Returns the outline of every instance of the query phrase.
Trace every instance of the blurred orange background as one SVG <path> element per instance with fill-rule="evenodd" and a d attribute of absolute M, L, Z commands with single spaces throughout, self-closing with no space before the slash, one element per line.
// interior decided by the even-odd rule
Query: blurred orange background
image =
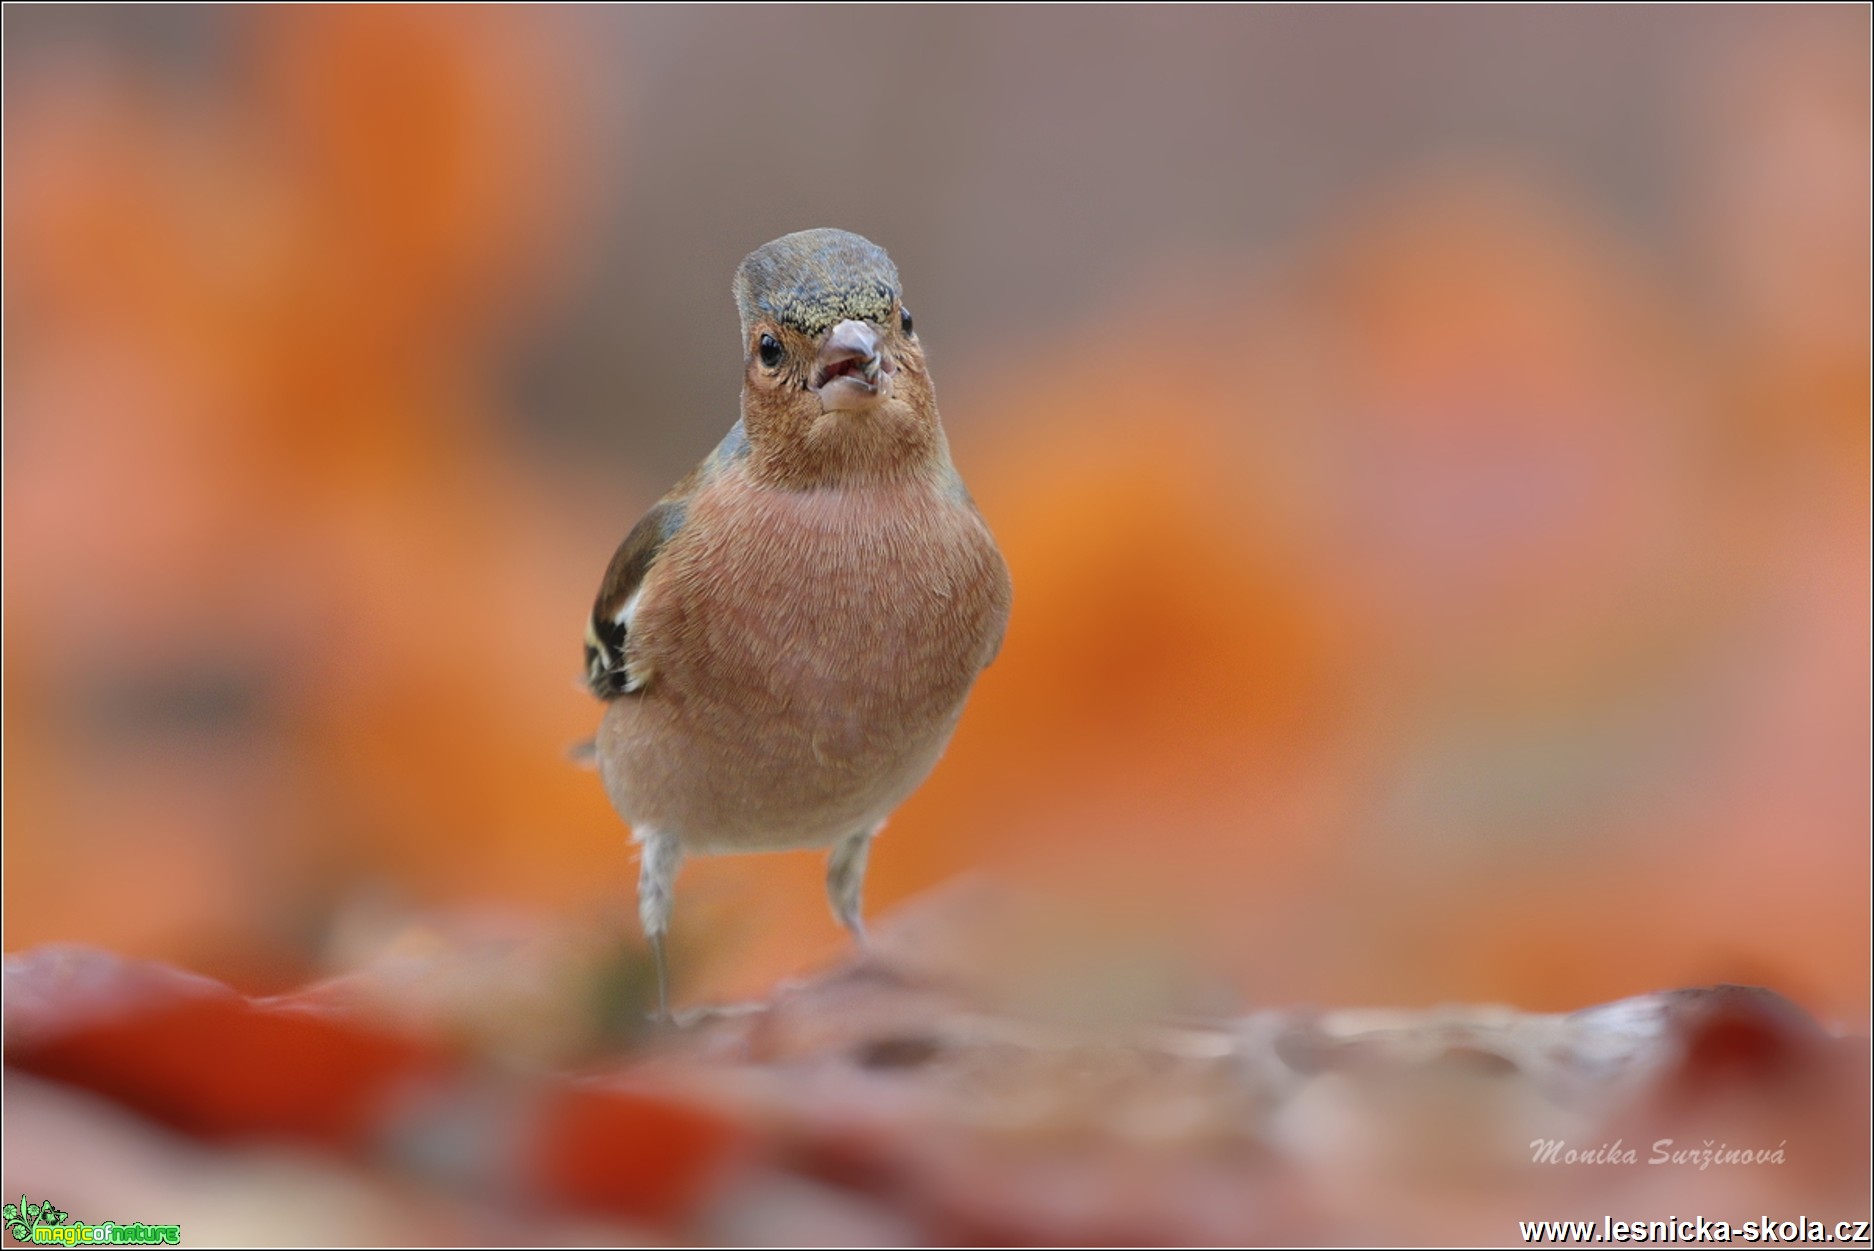
<path fill-rule="evenodd" d="M 41 8 L 5 14 L 5 947 L 74 939 L 180 962 L 255 989 L 288 985 L 346 959 L 348 936 L 466 909 L 631 933 L 634 855 L 596 780 L 563 756 L 598 720 L 579 686 L 581 620 L 614 543 L 733 421 L 739 367 L 728 279 L 740 255 L 786 230 L 836 224 L 892 251 L 934 362 L 956 458 L 1009 558 L 1017 590 L 1011 633 L 938 773 L 900 813 L 872 859 L 873 912 L 970 870 L 1052 885 L 1204 953 L 1252 1002 L 1391 1003 L 1492 1000 L 1558 1010 L 1666 985 L 1769 983 L 1828 1016 L 1865 1023 L 1869 980 L 1869 18 L 1866 9 L 1448 9 L 804 9 Z M 744 994 L 842 950 L 811 855 L 707 861 L 686 869 L 675 925 L 685 997 Z"/>

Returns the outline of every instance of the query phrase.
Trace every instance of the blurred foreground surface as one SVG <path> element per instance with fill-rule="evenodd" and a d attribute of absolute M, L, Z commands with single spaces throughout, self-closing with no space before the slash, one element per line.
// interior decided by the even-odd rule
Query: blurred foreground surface
<path fill-rule="evenodd" d="M 1867 1039 L 1830 1030 L 1770 991 L 1730 987 L 1657 993 L 1554 1016 L 1487 1007 L 1407 1011 L 1242 1010 L 1148 951 L 1062 942 L 1063 918 L 975 884 L 922 899 L 882 925 L 869 957 L 736 1008 L 696 1012 L 672 1031 L 644 1033 L 642 968 L 571 936 L 431 925 L 397 936 L 361 969 L 285 996 L 252 1000 L 209 980 L 87 948 L 44 948 L 7 958 L 6 1193 L 54 1203 L 77 1220 L 179 1224 L 186 1244 L 633 1243 L 672 1239 L 728 1244 L 1516 1242 L 1518 1220 L 1864 1219 L 1868 1216 Z"/>

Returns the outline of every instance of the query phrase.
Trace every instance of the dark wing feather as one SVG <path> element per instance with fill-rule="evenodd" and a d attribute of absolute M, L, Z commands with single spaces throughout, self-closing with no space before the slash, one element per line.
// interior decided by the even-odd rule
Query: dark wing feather
<path fill-rule="evenodd" d="M 612 557 L 592 609 L 585 637 L 586 683 L 595 696 L 609 701 L 642 688 L 642 678 L 628 671 L 625 652 L 633 599 L 666 543 L 681 529 L 687 502 L 687 491 L 663 498 L 637 522 Z"/>
<path fill-rule="evenodd" d="M 586 684 L 599 699 L 610 700 L 641 690 L 648 677 L 630 671 L 626 657 L 626 644 L 631 625 L 633 600 L 663 549 L 682 528 L 690 499 L 707 480 L 747 455 L 748 446 L 742 423 L 738 420 L 715 450 L 636 523 L 611 559 L 586 628 Z"/>

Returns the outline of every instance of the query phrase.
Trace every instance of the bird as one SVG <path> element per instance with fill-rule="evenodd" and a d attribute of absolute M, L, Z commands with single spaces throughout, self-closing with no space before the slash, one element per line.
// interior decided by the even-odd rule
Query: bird
<path fill-rule="evenodd" d="M 744 358 L 739 416 L 717 447 L 633 525 L 607 566 L 585 630 L 585 684 L 604 705 L 593 753 L 606 794 L 639 848 L 638 915 L 657 968 L 657 1019 L 671 1021 L 665 944 L 679 869 L 688 856 L 827 848 L 826 894 L 835 917 L 863 950 L 862 888 L 871 844 L 892 812 L 928 777 L 951 738 L 976 679 L 1001 649 L 1013 594 L 1007 564 L 950 456 L 922 343 L 889 254 L 861 235 L 825 228 L 790 233 L 752 251 L 732 280 Z"/>

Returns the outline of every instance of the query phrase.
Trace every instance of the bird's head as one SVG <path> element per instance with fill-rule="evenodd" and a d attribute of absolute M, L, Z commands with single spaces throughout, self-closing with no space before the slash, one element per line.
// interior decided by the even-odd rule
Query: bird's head
<path fill-rule="evenodd" d="M 911 315 L 903 304 L 897 270 L 884 250 L 860 236 L 833 228 L 788 234 L 757 249 L 740 263 L 734 282 L 745 356 L 742 414 L 751 450 L 765 474 L 794 486 L 827 485 L 856 479 L 918 473 L 943 463 L 943 442 L 932 388 Z"/>

